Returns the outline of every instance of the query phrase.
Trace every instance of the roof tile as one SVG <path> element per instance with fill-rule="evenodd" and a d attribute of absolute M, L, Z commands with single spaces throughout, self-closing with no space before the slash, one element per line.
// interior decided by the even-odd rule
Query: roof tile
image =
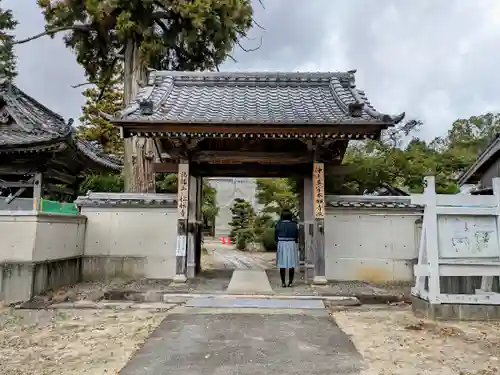
<path fill-rule="evenodd" d="M 111 169 L 121 169 L 121 163 L 118 159 L 106 154 L 97 147 L 89 142 L 76 139 L 74 129 L 71 124 L 66 122 L 63 117 L 52 111 L 9 82 L 0 83 L 0 97 L 5 103 L 4 107 L 0 109 L 0 118 L 9 122 L 0 124 L 0 152 L 5 151 L 9 152 L 14 150 L 30 148 L 35 149 L 56 147 L 61 143 L 70 143 L 75 145 L 77 149 L 88 158 L 99 164 Z"/>
<path fill-rule="evenodd" d="M 120 116 L 121 120 L 140 120 L 178 122 L 223 123 L 253 122 L 258 123 L 325 123 L 365 121 L 382 122 L 396 122 L 401 120 L 403 115 L 393 117 L 377 113 L 368 102 L 365 96 L 357 91 L 354 84 L 354 72 L 342 73 L 224 73 L 202 72 L 154 72 L 151 81 L 151 85 L 144 88 L 139 92 L 137 100 L 125 109 Z M 349 104 L 361 101 L 366 107 L 360 118 L 352 117 L 349 112 Z M 154 108 L 152 116 L 142 114 L 138 104 L 142 100 L 151 100 Z"/>

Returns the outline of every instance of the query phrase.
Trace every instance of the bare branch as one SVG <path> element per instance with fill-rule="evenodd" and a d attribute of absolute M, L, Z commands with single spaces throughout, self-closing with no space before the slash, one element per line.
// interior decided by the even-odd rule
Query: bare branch
<path fill-rule="evenodd" d="M 257 22 L 258 21 L 252 20 L 253 24 L 262 30 L 266 31 L 264 30 L 266 29 Z"/>
<path fill-rule="evenodd" d="M 22 44 L 38 39 L 44 36 L 51 36 L 60 32 L 72 30 L 79 30 L 86 31 L 90 29 L 90 25 L 84 24 L 80 25 L 64 26 L 47 30 L 43 32 L 27 38 L 21 40 L 15 41 L 12 42 L 13 45 Z"/>
<path fill-rule="evenodd" d="M 156 11 L 151 14 L 151 17 L 158 20 L 162 20 L 167 19 L 172 16 L 171 12 L 165 11 Z"/>
<path fill-rule="evenodd" d="M 265 9 L 265 7 L 263 1 L 264 0 L 258 0 L 263 9 Z"/>
<path fill-rule="evenodd" d="M 74 89 L 89 85 L 93 85 L 94 84 L 90 82 L 87 82 L 78 84 L 74 85 L 71 85 L 71 88 L 76 88 Z"/>
<path fill-rule="evenodd" d="M 234 62 L 237 63 L 237 61 L 232 55 L 228 54 L 225 56 L 228 57 Z"/>
<path fill-rule="evenodd" d="M 262 43 L 263 39 L 261 36 L 260 41 L 259 46 L 258 46 L 254 48 L 249 49 L 242 46 L 239 40 L 236 40 L 236 42 L 241 49 L 246 52 L 252 52 L 257 50 L 261 48 L 262 47 Z"/>
<path fill-rule="evenodd" d="M 111 80 L 113 76 L 115 67 L 118 60 L 118 59 L 116 56 L 109 67 L 109 69 L 107 77 L 105 77 L 104 84 L 101 88 L 97 101 L 99 101 L 104 97 L 105 91 L 108 87 Z"/>

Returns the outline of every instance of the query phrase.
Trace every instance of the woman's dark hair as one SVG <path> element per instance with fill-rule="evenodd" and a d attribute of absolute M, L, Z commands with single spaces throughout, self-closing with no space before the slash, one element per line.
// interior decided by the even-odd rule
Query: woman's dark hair
<path fill-rule="evenodd" d="M 282 210 L 281 215 L 281 220 L 291 220 L 293 219 L 293 215 L 291 211 L 290 210 L 285 208 L 285 209 Z"/>

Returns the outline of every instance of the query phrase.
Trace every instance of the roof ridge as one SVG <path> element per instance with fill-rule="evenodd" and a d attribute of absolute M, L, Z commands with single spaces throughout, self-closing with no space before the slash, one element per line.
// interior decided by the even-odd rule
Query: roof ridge
<path fill-rule="evenodd" d="M 11 82 L 7 82 L 8 85 L 12 88 L 19 94 L 24 97 L 35 105 L 47 112 L 51 115 L 58 118 L 59 119 L 64 123 L 66 123 L 64 117 L 61 115 L 53 111 L 31 96 L 27 94 L 17 86 Z"/>
<path fill-rule="evenodd" d="M 295 82 L 304 84 L 308 82 L 315 83 L 322 83 L 327 85 L 331 79 L 337 79 L 346 85 L 354 71 L 347 72 L 281 72 L 277 71 L 269 72 L 196 72 L 174 71 L 155 71 L 151 72 L 153 81 L 161 81 L 162 78 L 171 77 L 175 84 L 202 82 L 239 83 L 255 83 L 259 82 L 266 83 L 286 83 Z"/>

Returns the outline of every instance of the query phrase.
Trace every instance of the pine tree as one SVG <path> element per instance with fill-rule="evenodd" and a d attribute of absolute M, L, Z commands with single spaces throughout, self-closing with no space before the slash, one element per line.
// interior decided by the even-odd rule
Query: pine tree
<path fill-rule="evenodd" d="M 123 155 L 123 141 L 120 137 L 119 130 L 102 114 L 113 114 L 117 112 L 122 108 L 123 100 L 123 92 L 118 82 L 113 82 L 109 85 L 98 85 L 94 87 L 85 89 L 83 94 L 86 98 L 86 102 L 82 109 L 83 114 L 80 118 L 81 125 L 77 129 L 79 137 L 91 141 L 95 141 L 101 144 L 105 152 L 116 155 Z"/>
<path fill-rule="evenodd" d="M 253 220 L 255 216 L 255 211 L 250 203 L 250 202 L 240 198 L 236 198 L 231 208 L 232 219 L 229 225 L 231 229 L 230 237 L 237 238 L 239 234 L 243 231 L 249 230 L 253 230 Z"/>
<path fill-rule="evenodd" d="M 14 47 L 12 43 L 13 35 L 9 33 L 15 29 L 18 23 L 14 18 L 11 10 L 0 8 L 0 77 L 12 80 L 17 76 L 16 61 L 16 57 L 14 51 Z"/>

